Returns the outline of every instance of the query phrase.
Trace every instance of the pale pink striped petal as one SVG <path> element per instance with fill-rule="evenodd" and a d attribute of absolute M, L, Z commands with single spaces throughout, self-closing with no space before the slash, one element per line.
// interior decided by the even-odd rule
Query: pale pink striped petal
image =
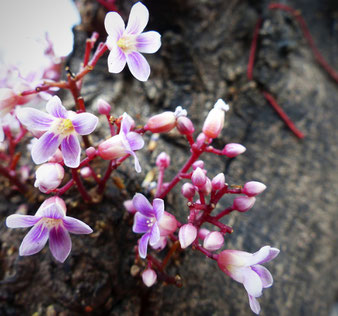
<path fill-rule="evenodd" d="M 57 96 L 53 96 L 47 103 L 46 108 L 47 112 L 53 116 L 57 118 L 67 118 L 67 111 L 63 105 L 59 97 Z"/>
<path fill-rule="evenodd" d="M 126 33 L 135 35 L 139 34 L 143 31 L 149 20 L 149 12 L 147 8 L 140 2 L 137 2 L 131 9 L 128 22 L 126 29 Z"/>
<path fill-rule="evenodd" d="M 65 261 L 69 254 L 71 250 L 71 245 L 72 245 L 70 237 L 68 231 L 61 225 L 57 226 L 59 227 L 55 227 L 50 230 L 49 238 L 50 238 L 49 242 L 49 246 L 52 254 L 56 260 L 62 263 Z"/>
<path fill-rule="evenodd" d="M 67 216 L 63 218 L 64 227 L 71 233 L 76 234 L 89 234 L 93 232 L 93 231 L 88 225 L 81 221 L 72 217 L 69 217 Z"/>
<path fill-rule="evenodd" d="M 105 28 L 107 33 L 111 39 L 117 42 L 118 40 L 122 35 L 125 29 L 125 24 L 123 20 L 120 15 L 116 12 L 108 12 L 106 15 L 104 22 Z"/>
<path fill-rule="evenodd" d="M 263 288 L 267 288 L 272 286 L 273 282 L 273 278 L 271 274 L 268 269 L 261 265 L 255 265 L 251 267 L 259 276 L 260 277 L 262 282 Z"/>
<path fill-rule="evenodd" d="M 142 149 L 144 145 L 144 141 L 142 136 L 139 134 L 135 132 L 129 132 L 126 136 L 127 139 L 130 147 L 133 151 Z"/>
<path fill-rule="evenodd" d="M 134 166 L 137 173 L 139 173 L 143 170 L 142 169 L 137 156 L 136 155 L 132 150 L 130 153 L 134 158 Z"/>
<path fill-rule="evenodd" d="M 134 120 L 125 112 L 123 115 L 121 126 L 121 132 L 123 132 L 125 134 L 129 133 L 130 130 L 134 124 Z"/>
<path fill-rule="evenodd" d="M 152 245 L 156 245 L 159 242 L 160 238 L 160 231 L 158 226 L 157 223 L 154 223 L 152 229 L 151 227 L 149 243 L 152 247 Z"/>
<path fill-rule="evenodd" d="M 258 315 L 260 312 L 260 305 L 256 298 L 250 295 L 248 295 L 249 299 L 249 304 L 251 309 L 254 313 Z"/>
<path fill-rule="evenodd" d="M 139 52 L 144 53 L 154 53 L 158 51 L 158 50 L 161 46 L 161 36 L 158 32 L 154 31 L 150 31 L 141 34 L 136 37 L 136 47 Z"/>
<path fill-rule="evenodd" d="M 127 58 L 127 63 L 130 71 L 135 78 L 141 81 L 145 81 L 149 78 L 150 72 L 150 67 L 148 63 L 144 57 L 138 52 L 133 52 L 129 54 L 128 54 L 126 58 Z"/>
<path fill-rule="evenodd" d="M 40 219 L 40 217 L 39 217 L 28 215 L 13 214 L 6 218 L 6 226 L 10 228 L 17 228 L 30 227 L 36 224 Z"/>
<path fill-rule="evenodd" d="M 79 166 L 80 162 L 81 147 L 78 139 L 76 135 L 71 134 L 62 140 L 61 145 L 61 149 L 64 159 L 65 165 L 71 168 L 76 168 Z"/>
<path fill-rule="evenodd" d="M 18 108 L 16 111 L 16 115 L 20 122 L 27 127 L 28 130 L 32 130 L 47 131 L 50 127 L 52 124 L 54 120 L 53 116 L 39 110 L 32 108 Z"/>
<path fill-rule="evenodd" d="M 143 235 L 139 241 L 139 246 L 138 248 L 140 257 L 143 259 L 145 259 L 147 255 L 148 242 L 149 242 L 150 237 L 150 233 L 147 233 Z"/>
<path fill-rule="evenodd" d="M 95 130 L 96 127 L 98 122 L 98 118 L 94 115 L 90 113 L 79 113 L 81 114 L 78 114 L 72 119 L 72 123 L 74 127 L 76 132 L 81 135 L 87 135 L 91 133 Z"/>
<path fill-rule="evenodd" d="M 164 213 L 164 201 L 161 199 L 157 198 L 153 200 L 153 207 L 157 221 L 160 221 Z"/>
<path fill-rule="evenodd" d="M 35 164 L 40 164 L 46 162 L 56 151 L 61 142 L 62 138 L 58 135 L 57 135 L 52 132 L 46 132 L 34 143 L 31 152 L 32 158 Z"/>
<path fill-rule="evenodd" d="M 253 265 L 264 262 L 268 257 L 270 253 L 270 246 L 264 246 L 258 251 L 252 254 L 252 256 L 248 261 L 247 265 Z"/>
<path fill-rule="evenodd" d="M 154 214 L 153 208 L 152 206 L 144 195 L 140 193 L 136 193 L 134 197 L 133 198 L 133 204 L 136 210 L 144 215 L 148 217 L 152 217 Z"/>
<path fill-rule="evenodd" d="M 23 240 L 20 246 L 19 251 L 20 256 L 25 256 L 32 255 L 40 251 L 45 245 L 48 239 L 49 234 L 48 233 L 48 229 L 44 226 L 45 225 L 41 222 L 34 225 L 28 233 Z"/>
<path fill-rule="evenodd" d="M 269 252 L 268 256 L 263 259 L 262 261 L 258 262 L 259 263 L 264 263 L 272 260 L 279 254 L 280 250 L 276 248 L 272 248 L 272 246 L 269 250 Z"/>
<path fill-rule="evenodd" d="M 119 73 L 122 71 L 126 64 L 126 57 L 123 51 L 117 46 L 111 50 L 108 57 L 108 71 L 111 73 Z"/>
<path fill-rule="evenodd" d="M 54 203 L 52 204 L 51 204 L 46 207 L 40 207 L 34 216 L 43 217 L 54 219 L 59 219 L 64 218 L 65 214 L 61 207 L 59 206 L 55 203 Z"/>
<path fill-rule="evenodd" d="M 245 288 L 249 295 L 251 295 L 255 297 L 257 297 L 261 296 L 262 292 L 263 286 L 261 279 L 258 274 L 248 267 L 249 268 L 245 268 L 245 270 L 243 274 L 244 276 L 243 280 L 243 284 Z"/>

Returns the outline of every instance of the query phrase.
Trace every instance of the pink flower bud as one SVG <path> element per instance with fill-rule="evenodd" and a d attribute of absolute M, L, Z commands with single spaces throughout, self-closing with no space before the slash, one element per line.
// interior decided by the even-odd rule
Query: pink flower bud
<path fill-rule="evenodd" d="M 106 101 L 101 98 L 100 98 L 97 103 L 98 112 L 103 115 L 110 115 L 111 110 L 111 106 Z"/>
<path fill-rule="evenodd" d="M 84 167 L 82 168 L 81 168 L 80 172 L 81 176 L 85 179 L 85 178 L 89 178 L 92 174 L 92 172 L 90 168 L 88 167 Z"/>
<path fill-rule="evenodd" d="M 208 250 L 213 251 L 220 249 L 223 245 L 224 243 L 224 239 L 223 234 L 217 231 L 212 231 L 214 232 L 210 232 L 205 238 L 203 243 L 203 247 Z"/>
<path fill-rule="evenodd" d="M 123 204 L 125 208 L 129 213 L 133 214 L 137 212 L 137 210 L 135 208 L 133 204 L 133 201 L 131 200 L 127 200 L 123 202 Z"/>
<path fill-rule="evenodd" d="M 48 160 L 49 163 L 62 163 L 63 161 L 63 157 L 62 153 L 60 149 L 57 149 L 56 151 Z"/>
<path fill-rule="evenodd" d="M 201 228 L 200 230 L 199 228 L 198 234 L 198 238 L 200 238 L 202 240 L 206 239 L 205 238 L 210 232 L 209 230 L 205 228 Z"/>
<path fill-rule="evenodd" d="M 193 224 L 189 223 L 182 226 L 179 231 L 179 241 L 182 249 L 186 248 L 192 244 L 196 238 L 197 236 L 197 229 Z"/>
<path fill-rule="evenodd" d="M 235 143 L 230 143 L 226 145 L 223 150 L 223 155 L 224 153 L 227 157 L 232 158 L 237 156 L 245 152 L 246 150 L 246 149 L 243 145 Z"/>
<path fill-rule="evenodd" d="M 245 212 L 252 208 L 256 200 L 256 198 L 254 197 L 241 196 L 236 198 L 235 198 L 233 202 L 233 209 L 238 211 L 241 212 Z"/>
<path fill-rule="evenodd" d="M 163 236 L 167 236 L 171 234 L 176 231 L 178 225 L 175 216 L 165 211 L 164 212 L 158 224 L 160 231 L 160 235 Z"/>
<path fill-rule="evenodd" d="M 190 200 L 191 199 L 194 197 L 196 191 L 194 185 L 193 185 L 190 183 L 186 183 L 182 185 L 181 192 L 184 197 Z"/>
<path fill-rule="evenodd" d="M 125 144 L 123 141 L 122 135 L 118 134 L 108 139 L 102 143 L 98 146 L 98 152 L 99 156 L 106 160 L 110 160 L 115 159 L 122 157 L 128 153 L 126 150 Z"/>
<path fill-rule="evenodd" d="M 223 113 L 229 109 L 229 107 L 223 100 L 219 99 L 214 106 L 214 107 L 209 113 L 204 123 L 203 128 L 202 130 L 205 135 L 210 138 L 214 138 L 218 137 L 224 125 L 224 120 L 225 114 Z"/>
<path fill-rule="evenodd" d="M 64 170 L 62 166 L 60 164 L 56 163 L 46 163 L 42 165 L 36 170 L 36 180 L 34 184 L 34 186 L 39 188 L 40 191 L 47 194 L 58 187 L 62 181 L 62 180 L 64 176 Z"/>
<path fill-rule="evenodd" d="M 202 188 L 203 189 L 201 189 L 204 195 L 208 195 L 210 194 L 212 189 L 212 185 L 211 181 L 207 176 L 206 178 L 206 182 Z"/>
<path fill-rule="evenodd" d="M 176 123 L 176 117 L 174 113 L 175 112 L 170 112 L 168 111 L 151 117 L 148 121 L 144 128 L 154 133 L 165 133 L 170 131 L 175 127 Z"/>
<path fill-rule="evenodd" d="M 87 157 L 91 159 L 95 157 L 96 153 L 96 149 L 94 147 L 90 147 L 86 149 L 86 153 Z"/>
<path fill-rule="evenodd" d="M 159 154 L 156 160 L 156 166 L 159 168 L 165 168 L 169 167 L 170 163 L 170 156 L 164 152 L 163 152 Z"/>
<path fill-rule="evenodd" d="M 206 142 L 207 140 L 206 135 L 204 133 L 200 133 L 197 138 L 196 140 L 196 144 L 199 146 L 200 146 Z"/>
<path fill-rule="evenodd" d="M 17 94 L 14 93 L 12 89 L 6 88 L 1 88 L 0 91 L 0 114 L 2 117 L 11 112 L 18 103 L 18 98 Z"/>
<path fill-rule="evenodd" d="M 161 251 L 162 250 L 166 247 L 167 241 L 167 237 L 160 237 L 159 241 L 153 245 L 150 246 L 153 248 L 153 249 Z"/>
<path fill-rule="evenodd" d="M 215 176 L 212 180 L 212 188 L 214 191 L 219 190 L 225 187 L 225 177 L 223 173 L 219 173 L 219 174 Z"/>
<path fill-rule="evenodd" d="M 144 270 L 142 274 L 142 278 L 143 282 L 147 287 L 151 287 L 156 282 L 157 278 L 156 272 L 152 269 L 148 268 L 149 269 Z"/>
<path fill-rule="evenodd" d="M 195 161 L 192 165 L 193 170 L 196 170 L 198 167 L 202 169 L 204 168 L 204 162 L 202 160 L 199 160 Z"/>
<path fill-rule="evenodd" d="M 191 180 L 193 184 L 194 185 L 200 189 L 202 189 L 205 184 L 207 180 L 207 178 L 205 174 L 202 169 L 198 167 L 193 173 L 191 179 Z"/>
<path fill-rule="evenodd" d="M 189 135 L 193 134 L 195 130 L 194 127 L 194 126 L 190 119 L 184 116 L 179 116 L 176 123 L 176 126 L 179 132 L 184 135 Z"/>
<path fill-rule="evenodd" d="M 266 189 L 266 185 L 265 185 L 262 183 L 255 181 L 250 181 L 245 184 L 242 192 L 248 196 L 251 197 L 251 196 L 255 196 L 261 193 Z"/>

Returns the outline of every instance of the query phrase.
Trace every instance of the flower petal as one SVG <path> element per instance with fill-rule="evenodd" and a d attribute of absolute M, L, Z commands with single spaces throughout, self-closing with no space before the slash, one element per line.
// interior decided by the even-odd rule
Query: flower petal
<path fill-rule="evenodd" d="M 124 112 L 122 117 L 121 128 L 121 132 L 123 132 L 125 134 L 129 133 L 132 126 L 133 126 L 134 122 L 134 120 L 125 112 Z"/>
<path fill-rule="evenodd" d="M 2 127 L 0 123 L 0 141 L 1 143 L 4 139 L 5 135 Z"/>
<path fill-rule="evenodd" d="M 159 242 L 160 238 L 160 230 L 157 224 L 158 223 L 154 223 L 151 230 L 150 235 L 150 237 L 149 242 L 151 246 L 154 245 L 155 245 Z"/>
<path fill-rule="evenodd" d="M 126 136 L 127 139 L 129 143 L 131 150 L 133 150 L 133 151 L 142 149 L 144 145 L 144 141 L 142 136 L 135 132 L 129 132 Z"/>
<path fill-rule="evenodd" d="M 61 142 L 62 138 L 58 135 L 57 135 L 52 132 L 46 132 L 33 144 L 31 152 L 32 158 L 35 164 L 40 164 L 46 162 L 56 151 Z"/>
<path fill-rule="evenodd" d="M 8 216 L 6 220 L 6 226 L 10 228 L 17 228 L 30 227 L 36 224 L 40 219 L 40 217 L 39 217 L 28 215 L 13 214 L 13 215 Z"/>
<path fill-rule="evenodd" d="M 263 263 L 268 262 L 274 259 L 279 254 L 280 250 L 276 248 L 270 248 L 269 253 L 267 257 L 258 263 Z"/>
<path fill-rule="evenodd" d="M 70 237 L 68 231 L 61 225 L 57 226 L 59 227 L 53 227 L 50 231 L 50 235 L 49 246 L 52 253 L 52 254 L 56 260 L 62 263 L 65 261 L 69 254 L 71 250 L 71 245 L 72 245 Z"/>
<path fill-rule="evenodd" d="M 46 113 L 36 109 L 32 108 L 18 108 L 16 111 L 16 115 L 20 122 L 27 127 L 28 130 L 32 130 L 47 131 L 53 123 L 54 119 L 52 116 Z"/>
<path fill-rule="evenodd" d="M 269 256 L 270 252 L 270 246 L 264 246 L 258 251 L 252 254 L 252 256 L 248 261 L 248 265 L 253 265 L 264 262 L 265 259 Z"/>
<path fill-rule="evenodd" d="M 91 133 L 95 130 L 96 127 L 98 122 L 98 118 L 94 115 L 90 113 L 81 113 L 76 115 L 74 119 L 72 119 L 72 123 L 74 127 L 76 132 L 81 135 L 87 135 Z"/>
<path fill-rule="evenodd" d="M 157 221 L 160 221 L 162 216 L 163 216 L 164 212 L 164 201 L 161 199 L 157 198 L 153 200 L 153 208 Z"/>
<path fill-rule="evenodd" d="M 150 31 L 141 34 L 136 37 L 136 47 L 139 52 L 144 53 L 155 53 L 161 46 L 161 36 L 158 32 L 154 31 Z"/>
<path fill-rule="evenodd" d="M 133 198 L 133 204 L 136 210 L 142 214 L 148 217 L 152 217 L 154 214 L 153 208 L 152 206 L 144 195 L 140 193 L 136 193 L 134 197 Z"/>
<path fill-rule="evenodd" d="M 135 78 L 141 81 L 145 81 L 149 78 L 150 72 L 150 67 L 148 63 L 144 57 L 138 52 L 132 52 L 126 56 L 127 60 L 127 63 L 130 71 Z"/>
<path fill-rule="evenodd" d="M 104 23 L 107 34 L 113 39 L 114 39 L 116 43 L 118 40 L 122 35 L 125 29 L 125 24 L 123 20 L 120 15 L 116 12 L 108 12 L 105 17 Z"/>
<path fill-rule="evenodd" d="M 144 215 L 139 212 L 136 212 L 134 218 L 133 228 L 132 229 L 134 233 L 145 233 L 149 231 L 150 230 L 148 225 L 149 223 L 149 217 L 148 217 Z"/>
<path fill-rule="evenodd" d="M 47 102 L 46 107 L 46 109 L 48 113 L 57 118 L 67 118 L 67 111 L 63 105 L 59 97 L 58 96 L 54 96 Z"/>
<path fill-rule="evenodd" d="M 20 256 L 25 256 L 32 255 L 40 251 L 45 245 L 48 239 L 49 233 L 48 235 L 48 230 L 49 229 L 44 226 L 43 222 L 38 222 L 38 223 L 33 226 L 33 227 L 28 233 L 23 240 L 20 246 L 19 251 Z"/>
<path fill-rule="evenodd" d="M 71 168 L 76 168 L 79 166 L 80 162 L 81 147 L 78 139 L 75 135 L 71 134 L 62 140 L 61 145 L 61 149 L 64 159 L 65 165 Z"/>
<path fill-rule="evenodd" d="M 135 35 L 139 34 L 143 31 L 149 20 L 149 12 L 147 8 L 141 2 L 137 2 L 131 9 L 128 22 L 126 29 L 126 33 Z"/>
<path fill-rule="evenodd" d="M 147 255 L 147 251 L 148 243 L 150 237 L 150 233 L 146 233 L 140 238 L 139 242 L 138 251 L 139 249 L 139 254 L 142 259 L 145 259 Z"/>
<path fill-rule="evenodd" d="M 260 305 L 256 298 L 250 295 L 248 295 L 249 299 L 249 304 L 251 309 L 254 313 L 258 315 L 260 312 Z"/>
<path fill-rule="evenodd" d="M 41 206 L 40 206 L 35 215 L 35 216 L 40 217 L 45 217 L 55 219 L 59 219 L 64 218 L 65 214 L 65 210 L 62 209 L 62 206 L 55 202 L 51 203 L 50 204 L 49 201 L 51 199 L 55 199 L 55 197 L 53 197 L 51 198 L 45 201 Z M 46 203 L 46 201 L 48 202 L 47 206 Z"/>
<path fill-rule="evenodd" d="M 259 276 L 260 277 L 262 282 L 263 288 L 267 288 L 272 286 L 273 282 L 273 278 L 271 274 L 268 269 L 261 265 L 255 265 L 251 267 Z"/>
<path fill-rule="evenodd" d="M 110 51 L 108 58 L 108 71 L 111 73 L 119 73 L 122 71 L 126 64 L 126 57 L 123 51 L 117 46 Z"/>
<path fill-rule="evenodd" d="M 143 170 L 142 169 L 139 162 L 138 158 L 135 153 L 131 151 L 130 153 L 134 158 L 134 166 L 137 173 L 139 173 Z"/>
<path fill-rule="evenodd" d="M 261 296 L 263 287 L 261 279 L 257 273 L 255 272 L 250 268 L 247 268 L 243 269 L 243 284 L 245 288 L 249 295 L 251 295 L 255 297 L 257 297 Z"/>
<path fill-rule="evenodd" d="M 74 217 L 65 216 L 63 219 L 63 223 L 65 228 L 71 233 L 76 234 L 89 234 L 93 232 L 93 230 L 86 224 L 80 220 L 73 218 Z"/>

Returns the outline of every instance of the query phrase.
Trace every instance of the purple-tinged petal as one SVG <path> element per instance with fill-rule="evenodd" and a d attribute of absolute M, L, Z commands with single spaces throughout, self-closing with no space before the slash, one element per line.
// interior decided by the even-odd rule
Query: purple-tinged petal
<path fill-rule="evenodd" d="M 88 225 L 81 221 L 72 217 L 65 216 L 63 219 L 63 223 L 65 228 L 71 233 L 76 234 L 89 234 L 93 232 L 93 231 Z"/>
<path fill-rule="evenodd" d="M 252 266 L 253 265 L 260 263 L 262 263 L 269 255 L 271 246 L 264 246 L 258 251 L 252 254 L 252 256 L 248 261 L 248 265 Z"/>
<path fill-rule="evenodd" d="M 139 52 L 144 53 L 155 53 L 161 46 L 161 36 L 158 32 L 154 31 L 150 31 L 141 34 L 136 37 L 136 47 Z"/>
<path fill-rule="evenodd" d="M 117 46 L 110 51 L 108 58 L 108 71 L 111 73 L 119 73 L 122 71 L 126 64 L 126 57 L 123 51 Z"/>
<path fill-rule="evenodd" d="M 49 239 L 49 246 L 52 253 L 52 254 L 56 260 L 62 263 L 65 261 L 69 254 L 71 250 L 71 245 L 72 245 L 70 237 L 68 231 L 61 225 L 57 226 L 59 227 L 55 227 L 50 230 Z"/>
<path fill-rule="evenodd" d="M 147 255 L 148 242 L 150 237 L 150 233 L 146 233 L 140 238 L 139 242 L 138 251 L 139 249 L 139 254 L 142 259 L 145 259 Z"/>
<path fill-rule="evenodd" d="M 106 15 L 104 22 L 105 28 L 108 35 L 117 42 L 118 40 L 122 35 L 125 29 L 125 24 L 123 20 L 120 15 L 116 12 L 108 12 Z"/>
<path fill-rule="evenodd" d="M 249 299 L 249 304 L 251 309 L 254 313 L 258 315 L 259 314 L 261 309 L 260 306 L 260 305 L 256 298 L 250 295 L 248 295 Z"/>
<path fill-rule="evenodd" d="M 134 158 L 134 166 L 137 173 L 139 173 L 143 170 L 142 169 L 139 162 L 138 158 L 134 152 L 132 150 L 130 153 Z"/>
<path fill-rule="evenodd" d="M 48 228 L 44 226 L 43 222 L 41 221 L 34 225 L 25 237 L 22 242 L 20 246 L 19 251 L 20 256 L 25 256 L 32 255 L 40 251 L 45 245 L 49 237 Z"/>
<path fill-rule="evenodd" d="M 262 295 L 262 291 L 263 287 L 261 279 L 257 273 L 255 272 L 250 268 L 247 268 L 243 269 L 243 284 L 248 294 L 254 296 L 254 297 L 258 297 Z"/>
<path fill-rule="evenodd" d="M 78 139 L 76 135 L 70 134 L 70 135 L 63 139 L 61 143 L 61 149 L 64 159 L 65 165 L 71 168 L 76 168 L 79 166 L 80 162 L 81 147 Z"/>
<path fill-rule="evenodd" d="M 149 20 L 149 12 L 147 8 L 140 2 L 137 2 L 131 9 L 128 22 L 126 29 L 126 33 L 135 35 L 139 34 L 143 31 Z"/>
<path fill-rule="evenodd" d="M 164 213 L 164 201 L 161 199 L 157 198 L 153 200 L 153 208 L 157 221 L 160 221 Z"/>
<path fill-rule="evenodd" d="M 149 225 L 150 221 L 150 218 L 146 216 L 145 216 L 139 212 L 136 212 L 134 218 L 133 228 L 132 229 L 134 233 L 145 233 L 149 231 L 150 229 Z"/>
<path fill-rule="evenodd" d="M 53 133 L 54 132 L 46 132 L 34 143 L 31 152 L 32 158 L 35 164 L 40 164 L 46 162 L 48 159 L 50 157 L 55 153 L 61 143 L 62 137 Z"/>
<path fill-rule="evenodd" d="M 130 71 L 135 78 L 141 81 L 145 81 L 149 78 L 150 72 L 150 67 L 148 63 L 144 57 L 138 52 L 132 52 L 126 56 L 127 60 L 127 63 Z"/>
<path fill-rule="evenodd" d="M 153 208 L 152 206 L 144 195 L 140 193 L 136 193 L 134 197 L 133 198 L 133 204 L 136 210 L 142 214 L 148 217 L 152 217 L 154 214 Z"/>
<path fill-rule="evenodd" d="M 155 245 L 159 242 L 160 238 L 160 230 L 156 222 L 155 222 L 152 227 L 150 233 L 150 237 L 149 242 L 151 246 Z"/>
<path fill-rule="evenodd" d="M 268 262 L 272 260 L 276 257 L 277 257 L 280 251 L 279 249 L 275 248 L 270 248 L 268 256 L 266 258 L 259 262 L 257 263 L 263 263 Z"/>
<path fill-rule="evenodd" d="M 94 115 L 90 113 L 81 113 L 76 115 L 74 119 L 72 119 L 72 123 L 74 127 L 76 132 L 81 135 L 87 135 L 91 133 L 95 130 L 96 127 L 98 122 L 98 118 Z"/>
<path fill-rule="evenodd" d="M 40 219 L 40 217 L 39 217 L 28 215 L 13 214 L 6 218 L 6 226 L 10 228 L 17 228 L 30 227 L 36 224 Z"/>
<path fill-rule="evenodd" d="M 267 288 L 272 286 L 273 282 L 273 278 L 271 274 L 268 269 L 261 265 L 255 265 L 251 267 L 253 271 L 254 271 L 258 274 L 261 279 L 263 287 L 263 288 Z"/>
<path fill-rule="evenodd" d="M 134 123 L 134 121 L 126 112 L 122 114 L 124 115 L 123 116 L 121 124 L 121 132 L 125 134 L 125 135 L 129 133 Z"/>
<path fill-rule="evenodd" d="M 134 150 L 133 151 L 142 149 L 144 145 L 144 141 L 142 136 L 135 132 L 129 132 L 126 136 L 127 139 L 130 146 L 131 150 Z"/>
<path fill-rule="evenodd" d="M 54 120 L 53 116 L 39 110 L 32 108 L 18 108 L 16 111 L 16 115 L 20 122 L 27 127 L 28 130 L 31 130 L 46 131 L 49 129 L 52 124 Z"/>
<path fill-rule="evenodd" d="M 58 96 L 54 96 L 47 102 L 46 107 L 46 109 L 48 113 L 57 118 L 67 118 L 67 111 L 63 105 L 59 97 Z"/>
<path fill-rule="evenodd" d="M 53 204 L 46 206 L 48 207 L 39 208 L 35 215 L 35 216 L 40 217 L 42 217 L 54 219 L 59 219 L 64 218 L 65 214 L 63 210 L 55 203 Z"/>

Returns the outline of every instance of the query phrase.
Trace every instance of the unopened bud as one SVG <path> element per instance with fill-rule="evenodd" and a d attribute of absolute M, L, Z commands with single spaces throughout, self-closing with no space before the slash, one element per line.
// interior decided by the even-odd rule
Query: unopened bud
<path fill-rule="evenodd" d="M 143 282 L 147 287 L 151 287 L 156 282 L 157 278 L 156 272 L 152 269 L 148 268 L 149 269 L 144 270 L 142 274 L 142 278 Z"/>
<path fill-rule="evenodd" d="M 98 112 L 103 115 L 110 115 L 111 109 L 111 108 L 110 104 L 106 102 L 106 101 L 101 98 L 100 98 L 97 103 Z"/>
<path fill-rule="evenodd" d="M 183 184 L 181 191 L 182 195 L 186 198 L 190 200 L 191 199 L 194 197 L 196 191 L 194 185 L 193 185 L 190 183 L 187 183 Z"/>
<path fill-rule="evenodd" d="M 200 189 L 202 189 L 205 184 L 207 180 L 207 178 L 205 174 L 202 169 L 198 167 L 193 173 L 191 179 L 191 180 L 193 184 L 194 185 Z"/>
<path fill-rule="evenodd" d="M 203 243 L 203 247 L 208 250 L 213 251 L 220 249 L 223 245 L 224 243 L 224 239 L 223 234 L 217 231 L 212 231 L 214 232 L 210 232 L 205 238 Z"/>
<path fill-rule="evenodd" d="M 197 169 L 198 167 L 202 169 L 204 168 L 204 162 L 202 160 L 199 160 L 195 161 L 192 165 L 193 170 Z"/>
<path fill-rule="evenodd" d="M 48 162 L 53 163 L 59 163 L 63 162 L 64 159 L 62 153 L 60 149 L 57 149 L 55 153 L 48 159 Z"/>
<path fill-rule="evenodd" d="M 199 146 L 200 146 L 206 142 L 207 140 L 207 138 L 205 134 L 204 133 L 200 133 L 197 138 L 196 140 L 196 144 Z"/>
<path fill-rule="evenodd" d="M 85 178 L 89 178 L 92 174 L 92 172 L 90 168 L 88 167 L 83 167 L 80 171 L 81 176 L 85 179 Z"/>
<path fill-rule="evenodd" d="M 163 237 L 160 237 L 159 241 L 156 243 L 150 246 L 154 249 L 157 250 L 161 251 L 160 250 L 164 249 L 167 243 L 167 237 L 161 236 Z"/>
<path fill-rule="evenodd" d="M 176 126 L 179 132 L 184 135 L 189 135 L 193 134 L 195 130 L 192 121 L 188 118 L 184 116 L 179 116 L 176 122 Z"/>
<path fill-rule="evenodd" d="M 90 147 L 86 149 L 86 153 L 87 157 L 91 159 L 95 157 L 96 153 L 96 149 L 94 147 Z"/>
<path fill-rule="evenodd" d="M 233 202 L 233 209 L 238 211 L 241 212 L 245 212 L 252 208 L 256 200 L 256 198 L 254 197 L 241 196 L 236 198 L 235 198 Z"/>
<path fill-rule="evenodd" d="M 200 238 L 202 240 L 206 239 L 205 238 L 210 232 L 209 230 L 205 228 L 201 228 L 200 230 L 199 228 L 198 234 L 198 238 Z"/>
<path fill-rule="evenodd" d="M 243 189 L 242 192 L 248 196 L 251 197 L 251 196 L 255 196 L 261 193 L 266 189 L 266 185 L 260 182 L 254 181 L 250 181 L 245 184 Z"/>
<path fill-rule="evenodd" d="M 167 236 L 171 234 L 176 231 L 178 225 L 175 216 L 165 211 L 164 212 L 161 218 L 161 219 L 158 223 L 158 224 L 160 231 L 160 235 L 163 236 Z"/>
<path fill-rule="evenodd" d="M 243 145 L 235 143 L 228 143 L 224 148 L 222 152 L 223 152 L 223 154 L 230 158 L 236 157 L 237 156 L 245 152 L 246 150 L 246 149 Z"/>
<path fill-rule="evenodd" d="M 41 192 L 45 193 L 49 193 L 60 185 L 63 179 L 64 175 L 64 170 L 62 166 L 60 164 L 56 163 L 46 163 L 42 165 L 36 170 L 36 180 L 34 184 L 35 187 L 38 187 Z"/>
<path fill-rule="evenodd" d="M 202 188 L 202 191 L 204 195 L 208 195 L 210 194 L 212 189 L 212 185 L 211 181 L 207 176 L 206 178 L 206 182 Z"/>
<path fill-rule="evenodd" d="M 193 224 L 189 223 L 182 226 L 179 231 L 179 241 L 182 249 L 186 248 L 192 244 L 196 238 L 197 236 L 197 229 Z"/>
<path fill-rule="evenodd" d="M 219 173 L 219 174 L 215 176 L 212 180 L 212 188 L 214 191 L 219 190 L 223 188 L 224 188 L 225 184 L 225 177 L 223 173 Z"/>
<path fill-rule="evenodd" d="M 174 112 L 167 111 L 157 115 L 151 117 L 148 121 L 144 128 L 154 133 L 165 133 L 170 131 L 175 127 L 176 123 L 176 117 L 174 113 Z"/>
<path fill-rule="evenodd" d="M 168 168 L 170 164 L 170 156 L 164 152 L 163 152 L 159 154 L 156 160 L 156 166 L 159 168 Z"/>
<path fill-rule="evenodd" d="M 129 213 L 133 214 L 137 212 L 137 210 L 135 208 L 133 204 L 133 201 L 131 200 L 127 200 L 123 202 L 123 204 L 125 208 Z"/>
<path fill-rule="evenodd" d="M 98 152 L 99 156 L 106 160 L 110 160 L 119 158 L 129 153 L 126 148 L 122 135 L 118 134 L 108 139 L 102 143 L 98 146 Z"/>

